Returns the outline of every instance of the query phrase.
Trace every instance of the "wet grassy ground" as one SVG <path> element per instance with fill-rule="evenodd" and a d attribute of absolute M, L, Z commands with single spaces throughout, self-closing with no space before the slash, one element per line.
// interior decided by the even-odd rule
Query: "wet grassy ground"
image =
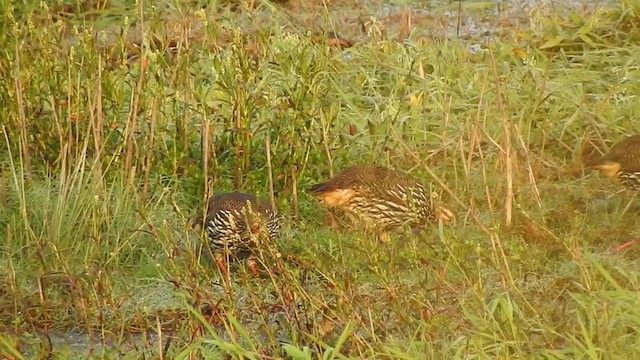
<path fill-rule="evenodd" d="M 639 204 L 617 184 L 582 169 L 580 161 L 604 151 L 625 135 L 637 132 L 637 3 L 627 2 L 598 11 L 595 3 L 433 2 L 414 4 L 345 1 L 222 7 L 156 2 L 141 9 L 123 2 L 6 8 L 3 15 L 2 96 L 3 141 L 0 146 L 0 235 L 5 239 L 0 250 L 0 352 L 6 358 L 241 358 L 550 358 L 637 358 L 639 341 L 638 246 L 616 248 L 640 236 Z M 344 224 L 330 226 L 326 211 L 303 189 L 345 167 L 359 162 L 374 162 L 407 171 L 431 186 L 457 215 L 456 223 L 426 229 L 418 238 L 403 230 L 394 234 L 386 245 Z M 222 277 L 203 255 L 198 235 L 188 223 L 209 192 L 240 189 L 269 197 L 270 179 L 285 226 L 275 246 L 262 250 L 263 270 L 258 278 L 250 276 L 242 263 L 233 265 L 231 277 Z M 322 30 L 336 32 L 350 47 L 341 49 L 319 34 Z"/>

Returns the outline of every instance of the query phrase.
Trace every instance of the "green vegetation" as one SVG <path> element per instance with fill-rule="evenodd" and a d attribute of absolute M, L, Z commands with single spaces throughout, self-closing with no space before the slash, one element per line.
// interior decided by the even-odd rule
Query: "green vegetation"
<path fill-rule="evenodd" d="M 120 2 L 6 3 L 1 7 L 0 114 L 0 356 L 8 358 L 241 358 L 558 359 L 640 359 L 639 245 L 611 251 L 640 235 L 639 204 L 612 181 L 581 170 L 581 158 L 604 150 L 627 134 L 639 132 L 640 1 L 623 0 L 613 9 L 592 14 L 531 15 L 527 31 L 510 28 L 478 49 L 470 41 L 429 37 L 422 33 L 437 25 L 438 9 L 418 27 L 405 22 L 404 32 L 384 31 L 385 23 L 363 19 L 363 29 L 337 31 L 357 43 L 348 49 L 331 47 L 281 9 L 294 6 L 255 2 L 255 7 L 157 1 L 142 6 Z M 303 189 L 346 166 L 370 161 L 406 171 L 429 184 L 458 216 L 455 223 L 426 229 L 419 238 L 403 231 L 392 233 L 392 243 L 382 245 L 358 230 L 328 224 L 326 210 Z M 279 255 L 266 248 L 260 277 L 251 277 L 243 264 L 234 265 L 230 278 L 221 276 L 202 251 L 200 236 L 188 224 L 211 192 L 239 189 L 269 198 L 271 191 L 286 222 L 277 246 Z M 299 12 L 328 20 L 331 5 L 312 3 Z M 57 341 L 67 335 L 85 342 L 77 347 Z"/>

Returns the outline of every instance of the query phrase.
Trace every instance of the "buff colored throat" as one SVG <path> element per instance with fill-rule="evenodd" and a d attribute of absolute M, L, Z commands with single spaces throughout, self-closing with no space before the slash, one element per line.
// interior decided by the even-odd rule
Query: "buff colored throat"
<path fill-rule="evenodd" d="M 593 168 L 598 170 L 605 176 L 611 178 L 615 178 L 621 169 L 621 164 L 620 164 L 616 162 L 607 161 L 607 162 L 593 166 Z"/>
<path fill-rule="evenodd" d="M 320 195 L 325 204 L 330 207 L 336 207 L 345 206 L 355 195 L 355 191 L 352 189 L 338 189 L 326 192 L 325 192 Z"/>

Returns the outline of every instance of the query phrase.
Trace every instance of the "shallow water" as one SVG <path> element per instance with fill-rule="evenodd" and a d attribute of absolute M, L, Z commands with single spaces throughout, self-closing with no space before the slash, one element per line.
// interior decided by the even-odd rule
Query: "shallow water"
<path fill-rule="evenodd" d="M 617 3 L 611 0 L 599 0 L 595 1 L 581 0 L 499 0 L 477 1 L 444 1 L 440 0 L 419 2 L 405 1 L 380 1 L 373 0 L 363 2 L 369 4 L 373 16 L 382 19 L 388 18 L 392 19 L 397 18 L 398 14 L 408 11 L 413 18 L 412 24 L 418 31 L 434 37 L 456 37 L 466 39 L 479 39 L 497 35 L 510 28 L 526 28 L 530 26 L 531 17 L 535 15 L 548 15 L 553 13 L 564 14 L 571 12 L 582 14 L 592 13 L 601 8 L 608 8 Z M 400 26 L 399 22 L 389 24 L 392 28 Z"/>

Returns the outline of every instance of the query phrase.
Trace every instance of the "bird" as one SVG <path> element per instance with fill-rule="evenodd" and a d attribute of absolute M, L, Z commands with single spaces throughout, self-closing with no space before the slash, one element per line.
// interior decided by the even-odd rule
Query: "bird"
<path fill-rule="evenodd" d="M 276 238 L 280 227 L 280 220 L 276 209 L 266 202 L 253 195 L 241 192 L 227 192 L 215 194 L 209 198 L 205 212 L 198 215 L 194 221 L 195 225 L 205 230 L 210 248 L 214 256 L 216 264 L 221 270 L 226 270 L 225 258 L 240 259 L 250 253 L 250 259 L 260 245 L 259 239 L 263 238 L 271 242 Z M 255 273 L 254 264 L 250 261 L 250 270 Z"/>
<path fill-rule="evenodd" d="M 378 232 L 378 239 L 384 242 L 389 241 L 389 232 L 404 225 L 408 225 L 414 230 L 430 222 L 436 222 L 440 219 L 447 221 L 453 216 L 450 210 L 440 207 L 435 209 L 431 193 L 420 183 L 410 175 L 381 166 L 368 164 L 363 164 L 348 167 L 327 181 L 313 185 L 308 188 L 309 192 L 320 197 L 322 202 L 329 207 L 337 207 L 346 210 L 347 214 L 358 216 L 365 224 L 365 228 Z"/>
<path fill-rule="evenodd" d="M 617 178 L 623 186 L 630 190 L 636 191 L 640 190 L 640 133 L 628 137 L 612 146 L 609 152 L 599 157 L 586 162 L 585 167 L 598 170 L 605 176 L 611 178 Z"/>

